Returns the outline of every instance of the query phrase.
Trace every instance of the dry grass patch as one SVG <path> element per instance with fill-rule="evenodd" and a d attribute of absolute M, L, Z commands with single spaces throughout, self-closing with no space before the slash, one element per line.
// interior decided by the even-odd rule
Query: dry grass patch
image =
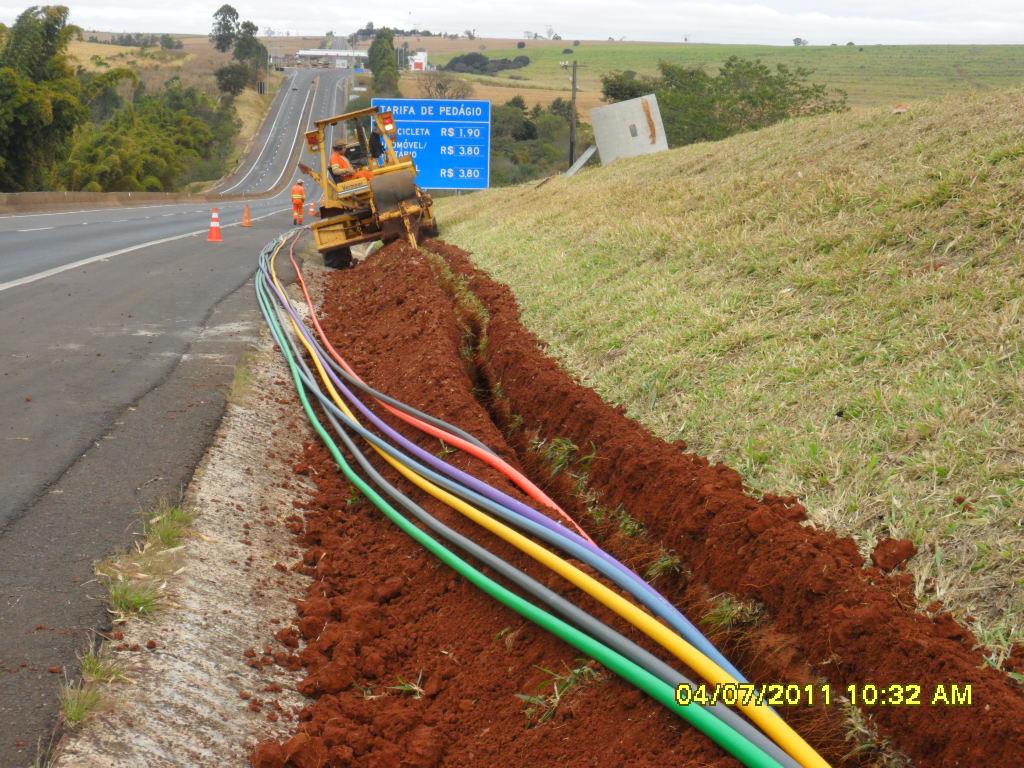
<path fill-rule="evenodd" d="M 1024 639 L 1024 394 L 1024 147 L 1018 127 L 1024 92 L 1017 90 L 914 105 L 907 115 L 865 111 L 788 122 L 765 130 L 585 172 L 575 179 L 442 199 L 438 204 L 443 237 L 474 252 L 476 261 L 514 289 L 525 320 L 569 370 L 667 440 L 685 439 L 693 450 L 738 467 L 754 492 L 796 493 L 805 501 L 813 522 L 856 538 L 866 555 L 880 536 L 911 537 L 921 552 L 911 563 L 921 600 L 941 599 L 962 617 L 969 615 L 994 664 L 1001 664 L 1013 643 Z"/>
<path fill-rule="evenodd" d="M 145 616 L 153 613 L 158 609 L 165 592 L 167 578 L 180 571 L 180 554 L 196 514 L 195 510 L 161 501 L 148 517 L 143 536 L 130 551 L 107 559 L 97 566 L 97 575 L 106 582 L 110 597 L 110 609 L 118 621 L 124 621 L 130 616 Z"/>

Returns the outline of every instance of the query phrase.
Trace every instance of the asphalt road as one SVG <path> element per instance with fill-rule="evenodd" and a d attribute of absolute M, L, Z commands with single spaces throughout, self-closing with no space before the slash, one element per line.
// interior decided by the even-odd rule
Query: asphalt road
<path fill-rule="evenodd" d="M 76 653 L 86 649 L 93 631 L 108 622 L 100 587 L 93 579 L 93 563 L 127 544 L 140 526 L 138 514 L 159 497 L 178 499 L 218 425 L 234 370 L 258 329 L 250 277 L 263 244 L 291 225 L 288 191 L 294 176 L 295 149 L 310 121 L 344 110 L 343 70 L 297 71 L 242 166 L 219 187 L 223 193 L 258 193 L 284 185 L 278 196 L 251 202 L 255 226 L 241 229 L 242 203 L 220 205 L 224 243 L 206 242 L 211 209 L 191 204 L 0 216 L 0 566 L 0 767 L 31 765 L 55 729 L 58 681 L 77 672 Z"/>

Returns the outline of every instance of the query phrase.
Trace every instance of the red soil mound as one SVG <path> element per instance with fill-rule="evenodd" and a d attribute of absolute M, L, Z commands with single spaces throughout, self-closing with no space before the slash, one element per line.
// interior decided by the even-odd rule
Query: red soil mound
<path fill-rule="evenodd" d="M 1024 700 L 1000 673 L 984 669 L 969 634 L 950 620 L 934 621 L 915 613 L 907 585 L 864 565 L 851 542 L 800 525 L 804 510 L 791 499 L 747 497 L 737 473 L 661 442 L 565 374 L 539 351 L 535 338 L 522 328 L 511 293 L 475 270 L 459 250 L 433 243 L 486 306 L 491 318 L 485 329 L 455 303 L 422 255 L 402 245 L 389 248 L 358 269 L 331 275 L 324 301 L 325 328 L 336 346 L 371 384 L 471 431 L 540 482 L 548 472 L 528 450 L 528 436 L 564 437 L 597 450 L 588 481 L 606 507 L 624 507 L 647 525 L 651 536 L 637 539 L 587 525 L 603 545 L 638 567 L 661 549 L 676 550 L 690 573 L 663 576 L 658 585 L 695 619 L 706 611 L 708 595 L 724 591 L 765 604 L 769 614 L 756 627 L 721 635 L 731 654 L 756 680 L 803 682 L 823 678 L 843 686 L 852 683 L 972 683 L 973 708 L 896 707 L 872 710 L 888 736 L 923 766 L 1017 766 L 1024 751 Z M 551 691 L 547 669 L 561 674 L 582 664 L 574 651 L 464 583 L 400 532 L 348 486 L 320 444 L 309 445 L 303 467 L 318 484 L 318 495 L 293 526 L 305 548 L 304 569 L 315 578 L 307 600 L 299 603 L 296 630 L 283 630 L 292 646 L 300 633 L 306 644 L 295 658 L 279 653 L 278 662 L 305 666 L 304 692 L 313 698 L 291 743 L 260 745 L 253 757 L 254 766 L 473 766 L 513 765 L 738 765 L 692 728 L 607 673 L 567 695 L 550 722 L 529 728 L 520 695 Z M 788 710 L 783 713 L 834 765 L 865 765 L 867 758 L 842 741 L 844 710 L 831 708 Z M 430 499 L 409 494 L 431 512 L 619 628 L 608 613 Z M 544 485 L 573 514 L 584 514 L 564 474 Z M 516 490 L 487 468 L 456 453 L 446 458 L 509 492 Z M 467 348 L 467 329 L 488 335 L 486 358 Z M 440 444 L 403 430 L 431 452 Z M 511 429 L 510 414 L 522 417 L 522 429 Z"/>

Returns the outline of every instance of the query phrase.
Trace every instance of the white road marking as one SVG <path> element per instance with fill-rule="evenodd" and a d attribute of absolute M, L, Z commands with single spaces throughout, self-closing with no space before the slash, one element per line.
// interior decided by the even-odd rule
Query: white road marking
<path fill-rule="evenodd" d="M 106 212 L 111 210 L 115 207 L 109 207 L 105 208 L 91 209 L 69 211 L 60 211 L 41 213 L 11 214 L 0 216 L 0 220 L 14 218 L 69 215 L 97 212 Z M 173 205 L 180 205 L 180 203 L 167 203 L 163 204 L 136 206 L 123 206 L 130 207 L 134 210 L 149 209 L 153 208 L 166 207 Z"/>
<path fill-rule="evenodd" d="M 272 138 L 274 138 L 276 125 L 285 113 L 283 102 L 280 111 L 279 109 L 278 115 L 271 127 L 266 141 L 264 145 L 249 171 L 237 182 L 230 187 L 220 192 L 222 195 L 227 193 L 241 185 L 249 176 L 257 166 Z M 285 87 L 292 81 L 288 80 L 282 87 Z M 286 97 L 290 99 L 290 90 Z"/>
<path fill-rule="evenodd" d="M 64 272 L 121 255 L 146 248 L 198 235 L 208 231 L 206 228 L 198 230 L 147 242 L 83 259 L 0 284 L 0 292 L 48 278 Z M 260 220 L 290 209 L 286 207 L 282 207 L 262 216 L 254 217 L 253 221 Z M 240 222 L 222 225 L 222 229 L 240 226 Z"/>
<path fill-rule="evenodd" d="M 277 186 L 285 175 L 290 169 L 290 157 L 292 149 L 298 140 L 298 136 L 302 129 L 301 118 L 297 123 L 296 133 L 289 148 L 289 155 L 286 159 L 286 163 L 276 181 L 270 185 L 270 190 Z M 314 98 L 318 90 L 320 81 L 318 77 L 314 89 L 307 94 L 307 102 L 311 94 Z M 299 118 L 305 110 L 305 101 Z M 312 111 L 310 115 L 312 120 Z"/>
<path fill-rule="evenodd" d="M 24 229 L 19 229 L 15 232 L 23 233 L 40 231 L 51 230 L 57 228 L 54 226 L 50 226 L 48 227 L 43 227 Z"/>

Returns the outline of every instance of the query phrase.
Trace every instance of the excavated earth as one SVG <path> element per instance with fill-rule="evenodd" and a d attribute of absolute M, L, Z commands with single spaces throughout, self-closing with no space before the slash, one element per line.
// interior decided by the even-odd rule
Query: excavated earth
<path fill-rule="evenodd" d="M 863 708 L 888 754 L 851 737 L 850 712 L 842 705 L 784 708 L 782 714 L 834 766 L 881 765 L 901 752 L 916 766 L 1020 767 L 1024 752 L 1024 694 L 1004 672 L 987 667 L 971 633 L 934 603 L 927 611 L 916 605 L 910 577 L 864 563 L 852 541 L 812 527 L 795 498 L 750 496 L 737 472 L 660 440 L 562 371 L 521 323 L 512 293 L 475 268 L 466 253 L 435 240 L 419 252 L 399 243 L 353 269 L 324 277 L 322 317 L 331 341 L 370 384 L 472 432 L 537 481 L 608 550 L 643 574 L 661 553 L 676 553 L 682 566 L 659 575 L 654 583 L 691 618 L 704 617 L 723 593 L 761 607 L 754 620 L 708 634 L 757 682 L 829 682 L 840 692 L 849 684 L 920 684 L 923 705 Z M 528 719 L 523 695 L 549 694 L 551 677 L 585 663 L 573 649 L 497 604 L 435 561 L 350 487 L 319 442 L 309 442 L 296 472 L 310 477 L 317 489 L 290 526 L 304 548 L 303 571 L 312 577 L 306 600 L 298 602 L 294 626 L 276 631 L 277 640 L 295 650 L 277 660 L 306 674 L 298 689 L 309 697 L 290 740 L 262 742 L 251 756 L 256 768 L 294 766 L 593 766 L 738 765 L 718 748 L 669 712 L 605 671 L 568 692 L 548 722 Z M 592 601 L 398 479 L 388 468 L 381 472 L 439 518 L 480 541 L 655 652 L 645 641 Z M 420 445 L 525 500 L 502 476 L 425 436 L 401 429 Z M 972 685 L 971 707 L 930 706 L 930 692 L 938 684 Z M 581 447 L 574 462 L 559 471 L 545 460 L 542 447 L 564 438 Z M 646 527 L 640 534 L 617 523 L 623 511 Z"/>

